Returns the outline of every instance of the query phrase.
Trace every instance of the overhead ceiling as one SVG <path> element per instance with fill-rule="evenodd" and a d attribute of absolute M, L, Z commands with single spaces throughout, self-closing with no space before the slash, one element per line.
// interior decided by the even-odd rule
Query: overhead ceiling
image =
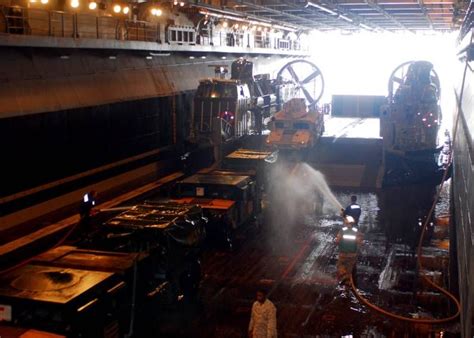
<path fill-rule="evenodd" d="M 456 0 L 338 0 L 333 1 L 275 0 L 239 0 L 234 3 L 227 3 L 226 8 L 239 11 L 246 14 L 289 24 L 305 29 L 330 30 L 360 30 L 387 31 L 417 31 L 424 30 L 447 31 L 458 29 L 461 20 L 465 11 L 463 9 L 468 5 Z"/>

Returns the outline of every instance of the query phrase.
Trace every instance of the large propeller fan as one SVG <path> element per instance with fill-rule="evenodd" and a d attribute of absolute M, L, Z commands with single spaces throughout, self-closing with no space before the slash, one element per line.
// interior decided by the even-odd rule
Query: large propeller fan
<path fill-rule="evenodd" d="M 312 106 L 318 102 L 324 91 L 324 78 L 319 68 L 314 64 L 305 60 L 296 60 L 285 64 L 277 74 L 277 79 L 283 83 L 287 83 L 291 82 L 295 84 L 299 96 L 305 98 L 307 105 Z"/>
<path fill-rule="evenodd" d="M 400 64 L 392 73 L 389 79 L 388 88 L 389 102 L 393 102 L 393 99 L 397 90 L 399 86 L 403 84 L 406 78 L 408 71 L 409 67 L 417 61 L 407 61 L 407 62 Z M 440 81 L 436 71 L 432 68 L 430 73 L 430 77 L 431 83 L 435 85 L 437 89 L 438 96 L 440 96 Z"/>

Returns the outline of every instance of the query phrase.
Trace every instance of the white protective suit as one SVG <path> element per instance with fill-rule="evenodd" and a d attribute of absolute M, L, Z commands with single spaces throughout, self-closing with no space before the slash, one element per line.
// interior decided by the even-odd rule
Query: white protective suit
<path fill-rule="evenodd" d="M 253 334 L 252 338 L 276 338 L 277 336 L 276 309 L 273 303 L 267 299 L 262 304 L 257 301 L 254 302 L 252 308 L 251 317 L 249 325 L 249 332 L 252 330 Z"/>

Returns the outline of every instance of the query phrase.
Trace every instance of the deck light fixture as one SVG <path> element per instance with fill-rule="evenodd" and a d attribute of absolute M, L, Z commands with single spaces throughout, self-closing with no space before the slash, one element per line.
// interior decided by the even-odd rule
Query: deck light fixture
<path fill-rule="evenodd" d="M 328 8 L 318 4 L 316 4 L 312 2 L 308 1 L 305 6 L 305 8 L 309 7 L 311 6 L 328 13 L 332 15 L 337 15 L 338 13 Z"/>
<path fill-rule="evenodd" d="M 151 10 L 151 14 L 155 16 L 161 16 L 162 14 L 162 10 L 158 8 L 154 8 L 154 6 Z"/>
<path fill-rule="evenodd" d="M 337 17 L 344 20 L 348 22 L 352 22 L 354 21 L 350 18 L 344 15 L 341 14 Z"/>

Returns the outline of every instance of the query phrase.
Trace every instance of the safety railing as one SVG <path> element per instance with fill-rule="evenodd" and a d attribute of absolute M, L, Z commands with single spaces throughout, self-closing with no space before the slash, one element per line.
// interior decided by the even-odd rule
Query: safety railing
<path fill-rule="evenodd" d="M 74 13 L 36 8 L 28 8 L 16 6 L 0 6 L 0 33 L 57 37 L 118 40 L 131 41 L 142 41 L 162 43 L 162 39 L 168 43 L 192 45 L 210 45 L 226 47 L 243 47 L 292 50 L 301 50 L 299 43 L 292 41 L 274 43 L 268 36 L 258 32 L 251 37 L 251 32 L 235 32 L 223 30 L 207 31 L 202 35 L 192 26 L 169 26 L 165 27 L 157 23 L 133 20 L 110 16 L 100 16 L 83 13 Z"/>
<path fill-rule="evenodd" d="M 19 34 L 41 36 L 105 39 L 126 40 L 151 41 L 160 42 L 160 24 L 143 21 L 135 21 L 107 16 L 98 16 L 89 14 L 77 13 L 72 13 L 14 6 L 0 6 L 3 20 L 0 20 L 0 32 L 11 34 Z"/>
<path fill-rule="evenodd" d="M 184 44 L 196 44 L 196 31 L 194 27 L 186 26 L 171 26 L 173 25 L 167 27 L 167 42 L 171 43 Z"/>

